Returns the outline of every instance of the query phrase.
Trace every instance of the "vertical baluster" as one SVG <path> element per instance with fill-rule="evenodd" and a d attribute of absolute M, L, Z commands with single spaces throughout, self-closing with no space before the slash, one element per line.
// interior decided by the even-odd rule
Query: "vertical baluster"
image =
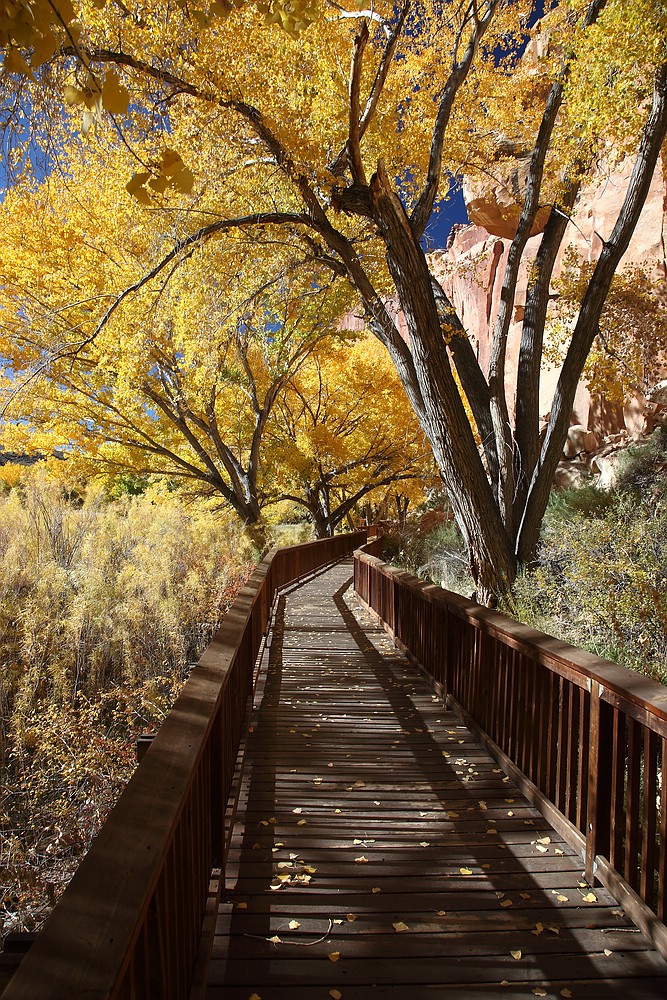
<path fill-rule="evenodd" d="M 658 738 L 656 734 L 645 727 L 644 733 L 642 817 L 641 828 L 641 866 L 640 895 L 655 910 L 656 837 L 657 827 L 656 807 Z"/>
<path fill-rule="evenodd" d="M 590 730 L 590 697 L 587 689 L 579 688 L 579 719 L 580 739 L 578 749 L 577 805 L 575 822 L 578 829 L 585 835 L 586 831 L 587 802 L 589 774 L 590 748 L 589 734 Z M 610 751 L 611 743 L 607 742 L 606 752 Z M 606 718 L 610 718 L 609 711 Z"/>
<path fill-rule="evenodd" d="M 624 864 L 623 823 L 625 812 L 626 739 L 626 717 L 619 710 L 613 709 L 613 742 L 611 776 L 611 819 L 612 825 L 610 851 L 610 862 L 617 871 L 622 872 Z"/>
<path fill-rule="evenodd" d="M 580 737 L 580 706 L 577 687 L 568 682 L 570 693 L 570 711 L 567 738 L 567 754 L 565 800 L 564 813 L 571 822 L 575 820 L 578 788 L 576 782 L 578 771 L 578 760 Z"/>
<path fill-rule="evenodd" d="M 658 869 L 658 916 L 663 922 L 667 921 L 667 775 L 666 771 L 667 765 L 667 737 L 662 737 L 661 742 L 660 771 L 661 780 L 660 801 L 660 835 Z"/>
<path fill-rule="evenodd" d="M 570 724 L 570 684 L 562 677 L 559 677 L 559 708 L 557 751 L 557 768 L 555 796 L 554 800 L 557 807 L 561 812 L 566 813 L 565 803 L 567 782 L 567 772 Z"/>
<path fill-rule="evenodd" d="M 588 741 L 588 773 L 586 819 L 586 876 L 589 882 L 593 881 L 596 855 L 608 856 L 609 852 L 612 818 L 611 808 L 612 792 L 612 782 L 609 775 L 608 762 L 612 750 L 614 713 L 610 707 L 602 701 L 603 688 L 594 680 L 591 685 L 589 722 L 587 732 L 582 731 L 582 738 Z"/>
<path fill-rule="evenodd" d="M 628 719 L 628 764 L 626 794 L 626 848 L 624 876 L 632 888 L 638 889 L 639 846 L 640 842 L 639 833 L 641 805 L 640 790 L 642 745 L 640 725 L 634 720 Z"/>

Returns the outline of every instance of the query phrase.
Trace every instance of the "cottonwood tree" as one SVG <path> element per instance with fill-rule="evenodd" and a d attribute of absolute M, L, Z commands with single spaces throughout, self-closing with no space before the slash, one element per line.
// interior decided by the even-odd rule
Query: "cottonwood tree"
<path fill-rule="evenodd" d="M 346 306 L 340 295 L 330 304 L 330 273 L 325 269 L 304 268 L 271 248 L 268 260 L 260 245 L 237 242 L 231 255 L 212 243 L 196 249 L 167 285 L 129 297 L 105 329 L 92 339 L 82 334 L 94 303 L 116 293 L 104 291 L 134 274 L 143 243 L 162 236 L 148 225 L 134 226 L 131 203 L 105 172 L 103 200 L 88 175 L 48 198 L 49 211 L 43 211 L 44 190 L 22 197 L 8 213 L 0 239 L 2 260 L 14 263 L 1 269 L 3 322 L 0 350 L 10 366 L 4 377 L 5 394 L 20 401 L 21 420 L 5 423 L 4 444 L 20 450 L 52 451 L 56 445 L 84 458 L 88 469 L 143 475 L 156 474 L 181 480 L 191 492 L 217 498 L 232 508 L 259 543 L 263 542 L 262 508 L 268 491 L 274 492 L 271 474 L 262 461 L 262 448 L 275 404 L 321 339 L 337 340 L 330 318 Z M 104 247 L 105 271 L 99 267 L 100 248 Z M 77 329 L 81 340 L 70 340 Z"/>
<path fill-rule="evenodd" d="M 276 404 L 267 435 L 265 460 L 273 472 L 278 499 L 286 499 L 306 509 L 311 517 L 318 537 L 329 537 L 342 522 L 359 513 L 362 501 L 384 496 L 389 485 L 399 490 L 403 484 L 414 483 L 423 500 L 425 486 L 433 481 L 435 472 L 428 443 L 409 405 L 400 382 L 383 348 L 367 336 L 359 341 L 322 341 L 290 378 Z"/>
<path fill-rule="evenodd" d="M 246 4 L 227 14 L 228 5 L 144 2 L 131 5 L 98 0 L 71 4 L 52 51 L 36 72 L 35 37 L 13 38 L 6 56 L 6 93 L 34 117 L 53 163 L 89 128 L 101 145 L 119 134 L 135 163 L 127 190 L 151 213 L 162 213 L 172 233 L 175 207 L 180 207 L 180 232 L 169 250 L 154 246 L 146 261 L 146 275 L 166 274 L 194 245 L 235 232 L 273 234 L 276 243 L 308 254 L 355 290 L 370 328 L 388 351 L 434 453 L 466 543 L 481 600 L 512 584 L 518 564 L 532 555 L 569 422 L 576 386 L 593 342 L 607 293 L 640 215 L 667 130 L 667 12 L 663 0 L 560 0 L 547 19 L 551 42 L 536 67 L 517 60 L 536 12 L 532 0 L 407 0 L 376 3 L 366 11 L 325 3 L 285 26 L 298 38 L 262 22 L 280 15 L 276 4 Z M 451 302 L 430 273 L 423 243 L 434 209 L 453 176 L 470 167 L 486 169 L 502 155 L 509 145 L 529 154 L 527 178 L 493 329 L 490 369 L 482 371 Z M 634 169 L 617 223 L 603 245 L 577 312 L 543 439 L 539 436 L 538 387 L 551 274 L 583 178 L 594 160 L 608 153 L 611 143 L 634 157 Z M 516 387 L 506 387 L 506 345 L 521 260 L 539 211 L 548 218 L 528 289 Z M 113 303 L 90 324 L 88 336 L 99 336 L 114 312 Z M 403 329 L 388 301 L 398 302 L 405 324 Z M 72 118 L 61 111 L 63 98 L 71 104 Z M 474 416 L 474 433 L 468 421 L 464 399 Z"/>

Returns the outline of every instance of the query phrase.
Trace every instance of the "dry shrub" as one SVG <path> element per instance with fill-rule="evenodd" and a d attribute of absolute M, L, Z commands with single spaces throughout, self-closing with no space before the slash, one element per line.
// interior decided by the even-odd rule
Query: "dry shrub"
<path fill-rule="evenodd" d="M 173 703 L 181 685 L 252 568 L 247 545 L 237 524 L 202 505 L 186 504 L 176 495 L 157 489 L 107 502 L 99 489 L 89 488 L 82 497 L 67 491 L 59 481 L 38 471 L 0 500 L 0 680 L 2 796 L 0 800 L 0 879 L 4 889 L 0 915 L 5 930 L 37 925 L 71 875 L 133 769 L 135 734 L 158 726 Z"/>

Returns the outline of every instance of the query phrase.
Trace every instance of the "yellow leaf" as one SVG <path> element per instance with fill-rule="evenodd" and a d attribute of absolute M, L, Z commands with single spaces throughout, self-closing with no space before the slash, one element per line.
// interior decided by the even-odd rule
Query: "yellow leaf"
<path fill-rule="evenodd" d="M 341 1000 L 342 996 L 341 992 L 337 989 L 333 989 L 329 991 L 329 995 L 332 999 L 333 1000 Z"/>
<path fill-rule="evenodd" d="M 446 915 L 446 911 L 442 910 L 438 910 L 437 912 L 436 910 L 436 915 L 440 916 L 444 916 Z"/>
<path fill-rule="evenodd" d="M 500 904 L 501 907 L 506 908 L 511 907 L 513 904 L 511 900 L 507 899 L 503 900 Z"/>
<path fill-rule="evenodd" d="M 21 53 L 15 48 L 5 49 L 4 64 L 5 70 L 11 73 L 15 73 L 35 79 L 33 71 Z"/>
<path fill-rule="evenodd" d="M 299 928 L 301 926 L 299 921 L 295 920 L 291 920 L 288 925 L 290 930 L 295 930 Z"/>
<path fill-rule="evenodd" d="M 334 951 L 336 952 L 329 953 L 327 957 L 332 962 L 336 962 L 340 959 L 341 955 L 342 954 L 338 951 Z"/>
<path fill-rule="evenodd" d="M 409 930 L 409 926 L 403 922 L 399 921 L 392 924 L 396 932 L 404 932 Z"/>
<path fill-rule="evenodd" d="M 592 892 L 590 892 L 585 895 L 583 895 L 583 901 L 591 903 L 596 902 L 597 902 L 597 898 L 595 894 Z"/>
<path fill-rule="evenodd" d="M 560 991 L 560 996 L 564 997 L 567 1000 L 573 996 L 572 992 L 569 989 L 565 988 L 564 989 Z"/>
<path fill-rule="evenodd" d="M 307 820 L 305 819 L 301 819 L 297 821 L 297 826 L 302 826 L 307 825 Z"/>
<path fill-rule="evenodd" d="M 292 812 L 295 814 L 301 814 L 303 810 L 302 811 L 302 807 L 297 807 L 292 810 Z"/>
<path fill-rule="evenodd" d="M 129 105 L 129 93 L 126 87 L 122 86 L 116 73 L 111 69 L 106 75 L 102 88 L 102 99 L 105 109 L 112 114 L 124 115 L 127 113 Z"/>
<path fill-rule="evenodd" d="M 279 943 L 283 943 L 282 942 L 281 938 L 277 935 L 275 935 L 269 938 L 270 942 L 275 944 Z"/>
<path fill-rule="evenodd" d="M 347 921 L 349 922 L 353 922 L 357 919 L 357 915 L 353 913 L 348 913 L 346 917 Z"/>
<path fill-rule="evenodd" d="M 236 903 L 236 908 L 239 909 L 247 909 L 248 907 L 248 903 L 246 902 L 240 902 Z"/>
<path fill-rule="evenodd" d="M 516 961 L 520 960 L 522 956 L 522 952 L 519 948 L 515 950 L 510 950 L 510 954 Z"/>
<path fill-rule="evenodd" d="M 381 888 L 379 887 L 373 887 L 371 891 L 372 891 L 373 894 L 377 894 L 381 892 Z"/>
<path fill-rule="evenodd" d="M 547 996 L 547 992 L 543 989 L 541 987 L 537 987 L 532 990 L 532 991 L 535 996 L 541 997 L 545 997 Z"/>
<path fill-rule="evenodd" d="M 544 930 L 544 926 L 541 922 L 537 922 L 534 929 L 531 933 L 536 936 L 538 936 L 542 934 Z"/>
<path fill-rule="evenodd" d="M 355 863 L 362 864 L 368 863 L 369 859 L 364 856 L 360 856 L 360 857 L 354 859 Z"/>
<path fill-rule="evenodd" d="M 605 956 L 607 956 L 607 957 L 613 954 L 612 950 L 605 948 L 604 951 Z"/>
<path fill-rule="evenodd" d="M 473 871 L 470 869 L 465 867 L 461 867 L 460 869 L 460 873 L 465 876 L 469 876 L 473 874 Z"/>
<path fill-rule="evenodd" d="M 190 194 L 192 191 L 194 183 L 194 173 L 188 168 L 186 167 L 172 176 L 172 186 L 184 194 Z"/>
<path fill-rule="evenodd" d="M 85 94 L 78 88 L 72 85 L 66 85 L 63 92 L 66 102 L 71 106 L 77 106 L 83 104 L 85 101 Z"/>

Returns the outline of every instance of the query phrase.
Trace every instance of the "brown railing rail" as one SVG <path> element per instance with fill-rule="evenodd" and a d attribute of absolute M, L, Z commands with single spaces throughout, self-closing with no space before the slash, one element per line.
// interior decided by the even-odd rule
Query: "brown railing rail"
<path fill-rule="evenodd" d="M 263 560 L 237 598 L 220 629 L 192 672 L 173 708 L 58 904 L 2 995 L 3 1000 L 64 1000 L 68 998 L 181 998 L 187 996 L 197 952 L 212 869 L 225 863 L 225 807 L 229 796 L 255 664 L 276 592 L 283 586 L 347 554 L 367 539 L 364 531 L 273 551 Z"/>
<path fill-rule="evenodd" d="M 659 683 L 569 645 L 382 563 L 379 543 L 371 543 L 355 555 L 355 589 L 365 605 L 375 612 L 400 647 L 413 657 L 430 676 L 462 719 L 472 727 L 525 793 L 581 855 L 588 881 L 599 878 L 663 955 L 667 957 L 667 701 L 667 689 Z"/>

